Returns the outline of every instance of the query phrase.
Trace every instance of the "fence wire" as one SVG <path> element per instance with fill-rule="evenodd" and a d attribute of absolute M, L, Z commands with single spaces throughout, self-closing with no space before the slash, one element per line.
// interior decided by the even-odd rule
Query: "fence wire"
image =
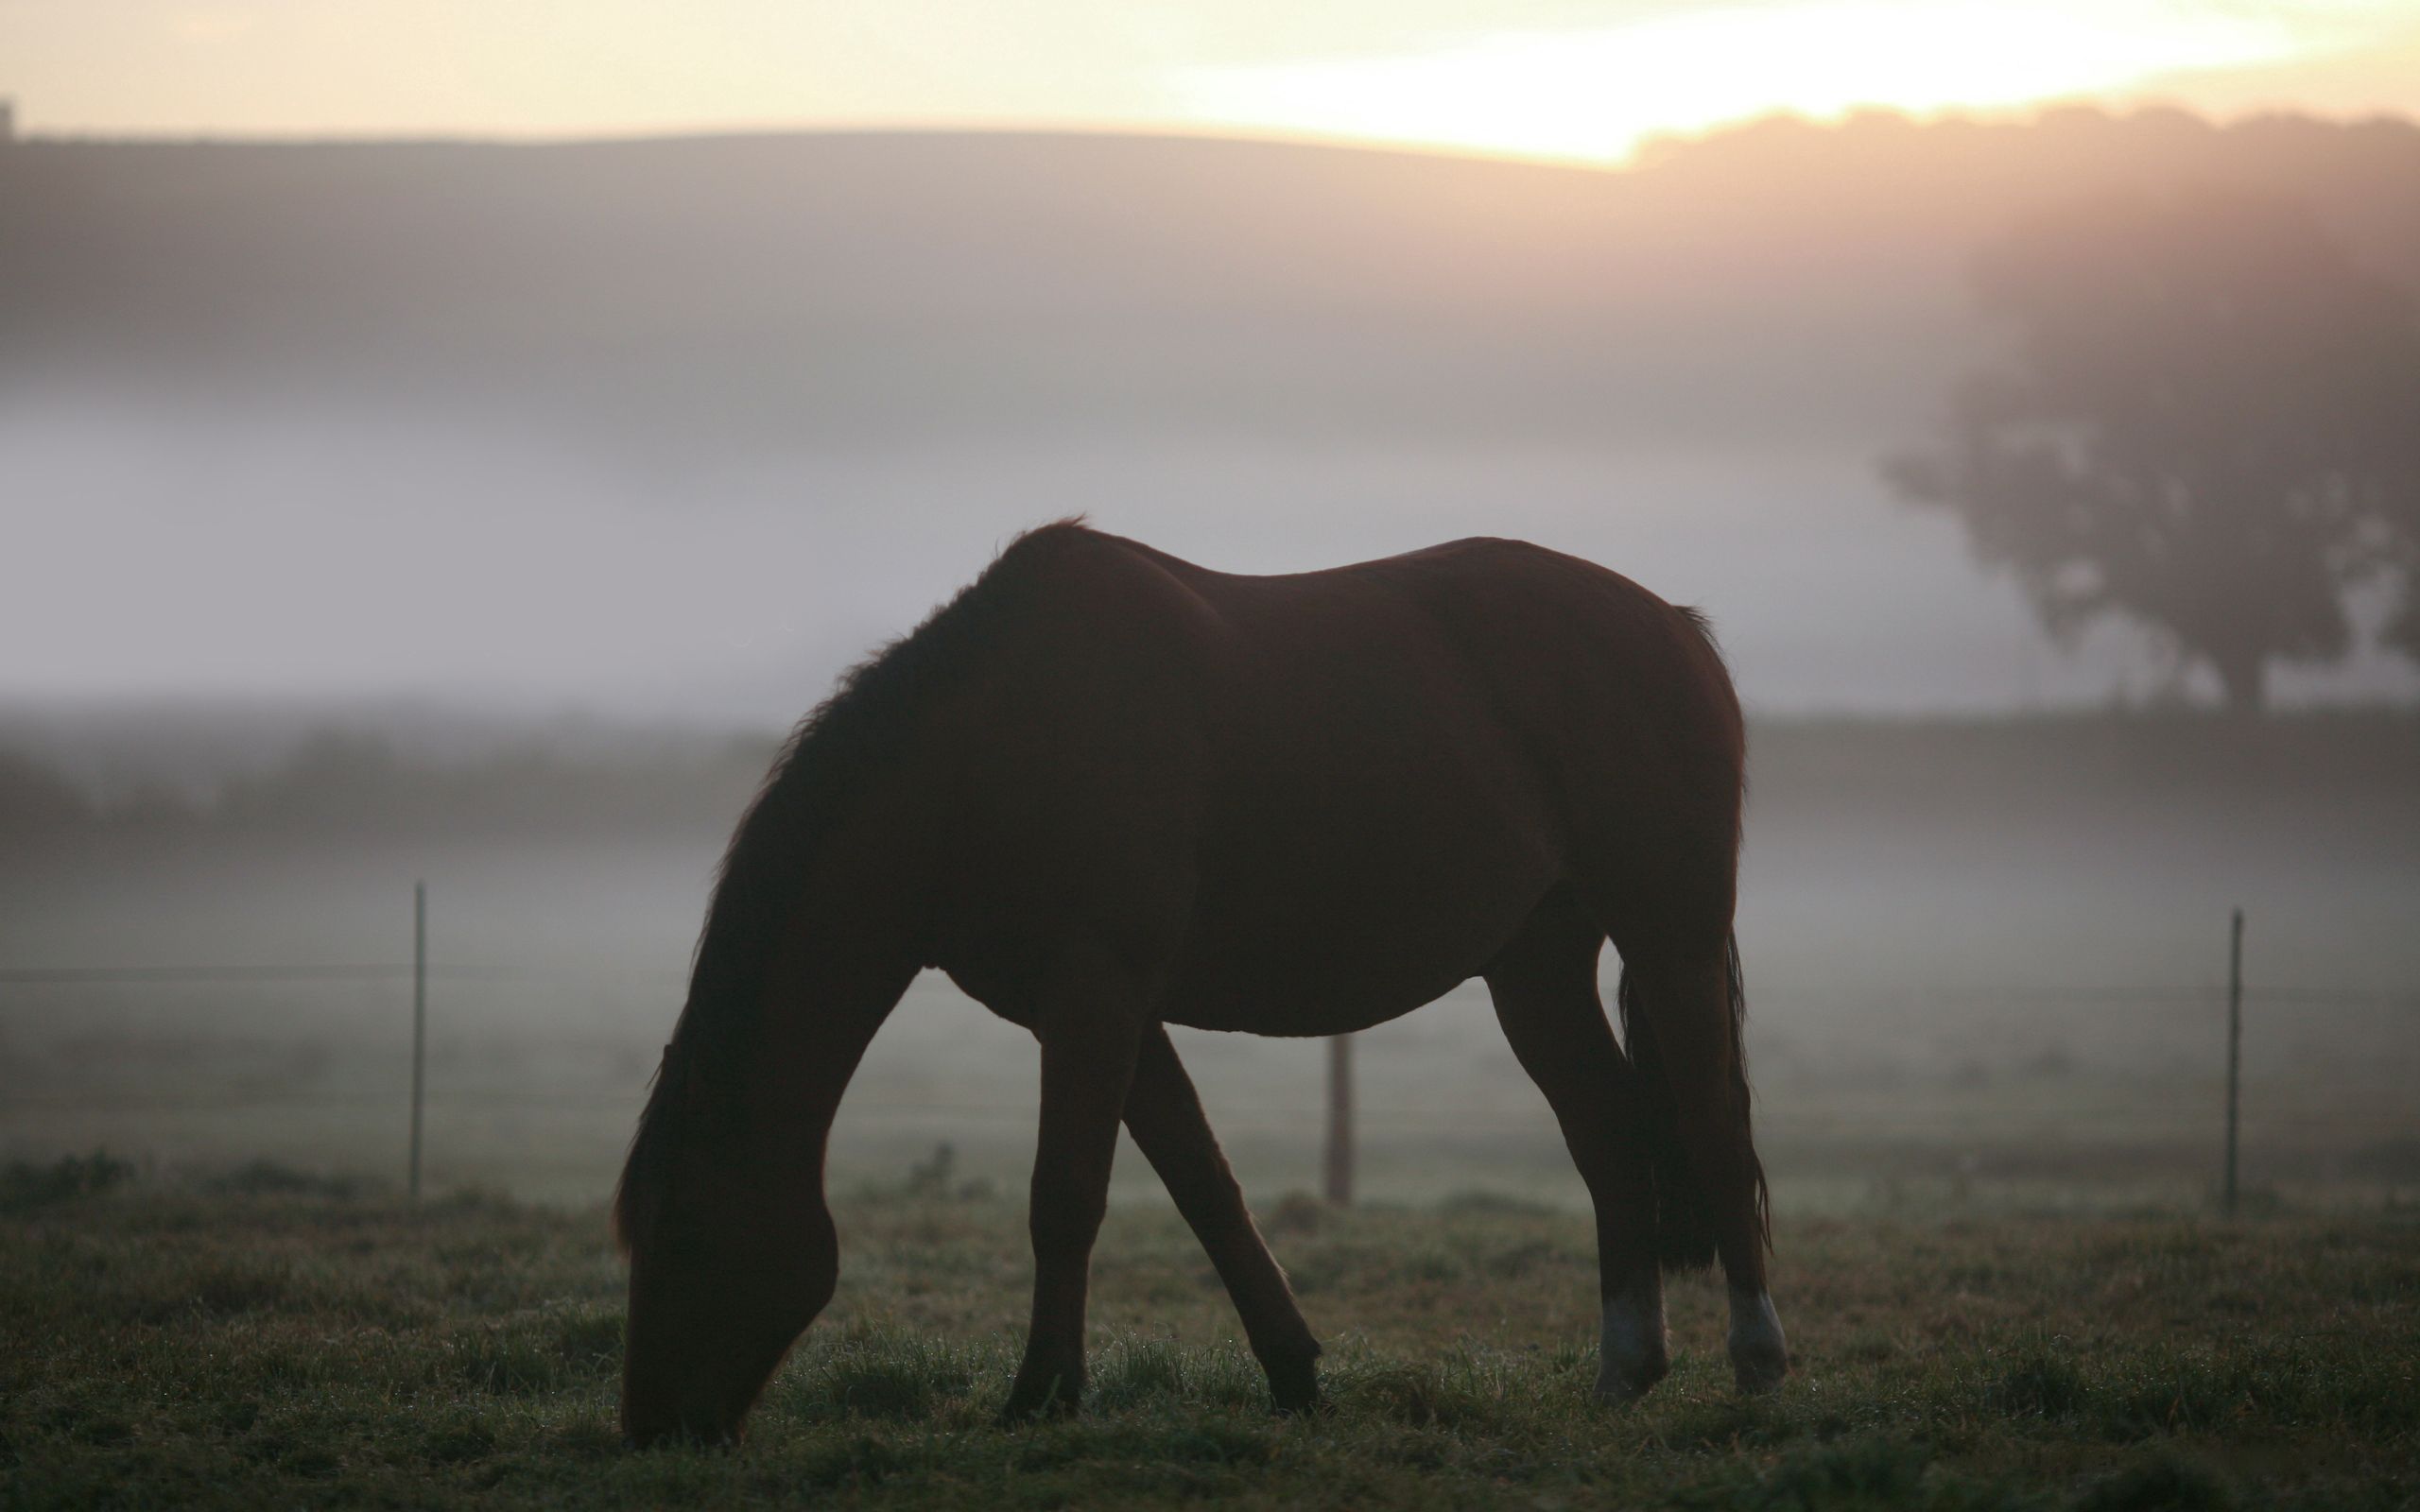
<path fill-rule="evenodd" d="M 2189 1143 L 2214 1135 L 2220 1085 L 2195 1076 L 2152 1097 L 2091 1089 L 2110 1096 L 2041 1108 L 1992 1105 L 1807 1107 L 1760 1097 L 1759 1124 L 1782 1136 L 1839 1142 L 1912 1140 L 1969 1144 L 2013 1140 Z M 58 1004 L 57 990 L 94 986 L 146 988 L 411 983 L 416 968 L 407 961 L 295 961 L 261 963 L 87 964 L 0 968 L 0 1011 Z M 98 1085 L 69 1091 L 20 1085 L 7 1098 L 11 1112 L 33 1116 L 316 1114 L 373 1111 L 393 1106 L 387 1091 L 249 1087 L 239 1083 L 216 1092 Z M 2263 1104 L 2245 1108 L 2244 1127 L 2264 1140 L 2383 1144 L 2420 1140 L 2420 1117 L 2331 1104 L 2336 1090 L 2308 1080 L 2255 1078 Z M 2229 998 L 2222 986 L 2153 982 L 2122 987 L 1954 988 L 1912 993 L 1912 1002 L 1972 1008 L 2037 1008 L 2223 1014 Z M 642 1087 L 431 1087 L 424 1105 L 431 1113 L 454 1118 L 625 1116 L 636 1108 Z M 1554 1122 L 1543 1104 L 1527 1111 L 1395 1101 L 1382 1094 L 1375 1102 L 1357 1096 L 1353 1125 L 1382 1141 L 1451 1133 L 1480 1138 L 1555 1138 Z M 422 980 L 431 985 L 661 988 L 686 984 L 683 971 L 488 963 L 427 964 Z M 917 1118 L 1003 1128 L 1031 1125 L 1035 1100 L 886 1095 L 852 1098 L 844 1116 L 879 1125 Z M 2341 986 L 2245 983 L 2241 1002 L 2248 1013 L 2282 1009 L 2420 1015 L 2420 995 Z M 1314 1094 L 1298 1104 L 1207 1097 L 1214 1118 L 1241 1131 L 1302 1140 L 1306 1155 L 1318 1140 L 1323 1108 Z M 204 1011 L 225 1008 L 223 995 L 199 993 L 182 1000 L 162 993 L 163 1005 Z M 1485 1007 L 1474 993 L 1447 1001 L 1468 1010 Z M 281 993 L 246 1005 L 269 1005 Z"/>

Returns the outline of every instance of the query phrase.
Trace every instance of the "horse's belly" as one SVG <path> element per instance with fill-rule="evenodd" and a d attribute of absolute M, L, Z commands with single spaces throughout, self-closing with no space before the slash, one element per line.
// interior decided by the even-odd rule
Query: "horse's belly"
<path fill-rule="evenodd" d="M 1319 868 L 1296 855 L 1294 867 L 1263 868 L 1260 886 L 1207 887 L 1199 901 L 1189 936 L 1163 1001 L 1162 1017 L 1187 1026 L 1275 1035 L 1316 1036 L 1350 1032 L 1410 1012 L 1481 971 L 1517 931 L 1558 878 L 1548 859 L 1505 836 L 1499 843 L 1418 858 L 1374 847 L 1375 865 Z"/>
<path fill-rule="evenodd" d="M 1164 1022 L 1196 1029 L 1280 1037 L 1322 1037 L 1357 1032 L 1400 1017 L 1438 998 L 1467 978 L 1468 973 L 1434 989 L 1416 988 L 1392 993 L 1363 987 L 1349 992 L 1305 991 L 1299 995 L 1240 992 L 1225 983 L 1180 980 L 1163 1000 L 1159 1015 Z"/>

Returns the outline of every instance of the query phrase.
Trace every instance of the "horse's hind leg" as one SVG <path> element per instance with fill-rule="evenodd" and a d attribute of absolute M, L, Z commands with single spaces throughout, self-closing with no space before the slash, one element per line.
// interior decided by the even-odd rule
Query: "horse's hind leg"
<path fill-rule="evenodd" d="M 1204 1115 L 1197 1094 L 1162 1025 L 1144 1029 L 1124 1122 L 1135 1143 L 1162 1178 L 1177 1207 L 1205 1248 L 1237 1309 L 1250 1345 L 1267 1373 L 1274 1407 L 1285 1414 L 1311 1410 L 1319 1402 L 1315 1362 L 1321 1351 L 1300 1312 L 1286 1277 L 1259 1234 Z"/>
<path fill-rule="evenodd" d="M 1547 1099 L 1595 1207 L 1599 1255 L 1602 1315 L 1599 1371 L 1594 1393 L 1601 1400 L 1626 1403 L 1651 1389 L 1668 1370 L 1668 1349 L 1657 1258 L 1655 1194 L 1646 1141 L 1647 1108 L 1635 1074 L 1614 1039 L 1596 987 L 1596 965 L 1604 936 L 1564 892 L 1551 896 L 1484 974 L 1501 1024 L 1516 1057 Z"/>
<path fill-rule="evenodd" d="M 1028 1347 L 1002 1414 L 1006 1419 L 1023 1418 L 1048 1410 L 1072 1413 L 1080 1404 L 1084 1380 L 1083 1336 L 1090 1253 L 1104 1213 L 1118 1125 L 1127 1100 L 1144 1022 L 1139 996 L 1107 971 L 1063 983 L 1041 998 L 1031 1025 L 1041 1046 L 1043 1093 L 1028 1218 L 1037 1274 Z"/>
<path fill-rule="evenodd" d="M 1669 1093 L 1663 1106 L 1695 1191 L 1666 1197 L 1667 1210 L 1702 1211 L 1725 1275 L 1730 1305 L 1728 1346 L 1739 1389 L 1755 1394 L 1776 1388 L 1788 1371 L 1788 1345 L 1767 1288 L 1765 1265 L 1767 1236 L 1763 1173 L 1754 1150 L 1742 1048 L 1736 951 L 1720 936 L 1709 946 L 1678 954 L 1644 950 L 1627 961 L 1622 999 L 1634 1062 L 1645 1076 L 1659 1076 Z"/>

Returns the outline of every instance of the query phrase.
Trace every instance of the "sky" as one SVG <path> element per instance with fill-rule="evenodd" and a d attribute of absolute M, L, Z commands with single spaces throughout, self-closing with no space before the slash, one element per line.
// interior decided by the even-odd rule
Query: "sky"
<path fill-rule="evenodd" d="M 1784 111 L 1826 119 L 1864 106 L 1925 113 L 2001 112 L 2068 100 L 2172 103 L 2223 115 L 2289 108 L 2339 116 L 2420 112 L 2420 0 L 1025 0 L 1011 7 L 968 0 L 689 0 L 677 8 L 645 0 L 0 0 L 0 95 L 16 98 L 19 131 L 33 134 L 585 136 L 795 128 L 1027 127 L 1255 133 L 1393 143 L 1492 154 L 1617 163 L 1647 141 Z"/>

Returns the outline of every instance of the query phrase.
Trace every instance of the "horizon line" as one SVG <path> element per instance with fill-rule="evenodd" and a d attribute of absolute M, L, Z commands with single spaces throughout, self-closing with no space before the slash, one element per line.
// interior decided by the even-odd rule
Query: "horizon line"
<path fill-rule="evenodd" d="M 797 138 L 916 138 L 966 137 L 1120 140 L 1292 147 L 1605 173 L 1640 170 L 1690 146 L 1776 126 L 1837 132 L 1880 119 L 1917 129 L 1961 126 L 1984 129 L 2034 127 L 2062 116 L 2099 116 L 2114 122 L 2180 116 L 2218 132 L 2278 121 L 2348 129 L 2383 126 L 2420 129 L 2420 113 L 2380 110 L 2338 112 L 2304 106 L 2257 107 L 2222 114 L 2155 98 L 2120 102 L 2078 98 L 2034 102 L 2020 107 L 1952 108 L 1918 112 L 1887 106 L 1858 106 L 1827 115 L 1780 109 L 1688 131 L 1655 132 L 1643 137 L 1621 158 L 1514 151 L 1425 140 L 1219 125 L 1188 126 L 1144 122 L 932 121 L 735 124 L 556 132 L 456 130 L 281 132 L 147 131 L 17 130 L 0 148 L 30 146 L 487 147 L 536 148 L 696 145 Z"/>

